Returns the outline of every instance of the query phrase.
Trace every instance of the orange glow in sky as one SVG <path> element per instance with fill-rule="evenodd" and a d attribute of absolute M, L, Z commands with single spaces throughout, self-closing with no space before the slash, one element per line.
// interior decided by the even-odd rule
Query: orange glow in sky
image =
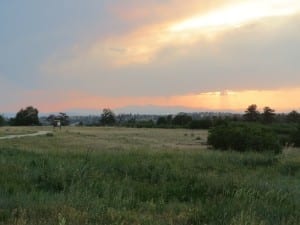
<path fill-rule="evenodd" d="M 49 14 L 57 19 L 48 18 L 45 22 L 41 13 L 46 4 L 21 3 L 23 7 L 18 7 L 18 13 L 10 1 L 3 3 L 8 7 L 0 7 L 0 12 L 8 10 L 7 19 L 1 20 L 3 29 L 0 35 L 4 39 L 0 43 L 0 57 L 3 61 L 0 70 L 0 94 L 12 93 L 0 106 L 6 111 L 18 110 L 21 106 L 34 105 L 44 112 L 65 111 L 72 109 L 100 109 L 106 107 L 114 109 L 130 106 L 142 106 L 149 105 L 169 107 L 181 106 L 198 110 L 228 110 L 243 111 L 249 104 L 256 104 L 260 107 L 269 106 L 279 111 L 283 111 L 300 108 L 300 91 L 299 60 L 300 36 L 300 0 L 192 0 L 185 2 L 178 0 L 159 1 L 155 0 L 141 1 L 104 1 L 74 1 L 74 10 L 67 10 L 60 5 L 49 4 Z M 10 29 L 15 26 L 14 21 L 21 21 L 17 25 L 23 29 Z"/>
<path fill-rule="evenodd" d="M 181 106 L 197 110 L 231 110 L 239 112 L 243 112 L 246 107 L 251 104 L 257 104 L 261 109 L 265 106 L 269 106 L 279 112 L 290 110 L 300 110 L 300 99 L 294 97 L 300 95 L 300 88 L 296 88 L 294 89 L 268 90 L 258 91 L 258 90 L 232 91 L 220 91 L 186 95 L 181 96 L 161 97 L 127 97 L 111 98 L 97 97 L 92 95 L 81 93 L 74 93 L 65 98 L 60 101 L 56 101 L 38 104 L 41 111 L 46 112 L 67 110 L 68 109 L 78 109 L 83 108 L 96 110 L 94 109 L 110 108 L 115 109 L 127 106 L 144 106 L 151 105 L 172 107 L 173 106 Z M 291 108 L 291 106 L 299 106 L 295 108 Z"/>

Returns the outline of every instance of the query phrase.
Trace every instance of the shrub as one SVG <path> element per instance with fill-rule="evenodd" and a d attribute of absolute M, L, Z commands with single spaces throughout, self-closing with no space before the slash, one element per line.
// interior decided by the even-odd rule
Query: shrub
<path fill-rule="evenodd" d="M 212 125 L 212 121 L 209 119 L 203 119 L 201 120 L 194 120 L 189 124 L 189 128 L 192 129 L 209 129 Z"/>
<path fill-rule="evenodd" d="M 211 129 L 209 133 L 208 140 L 208 144 L 212 145 L 215 149 L 228 150 L 234 150 L 242 152 L 251 150 L 261 152 L 265 151 L 269 151 L 277 153 L 281 153 L 282 147 L 279 141 L 277 135 L 268 128 L 262 125 L 255 124 L 251 124 L 243 123 L 245 124 L 231 123 L 226 124 L 222 124 Z"/>
<path fill-rule="evenodd" d="M 294 140 L 293 140 L 297 135 L 294 138 L 294 136 L 297 132 L 297 128 L 296 124 L 290 123 L 274 123 L 269 127 L 271 128 L 273 132 L 277 134 L 281 144 L 283 145 L 290 144 L 294 142 Z M 299 142 L 300 144 L 300 139 Z"/>
<path fill-rule="evenodd" d="M 298 125 L 297 129 L 293 132 L 292 132 L 290 136 L 290 140 L 294 145 L 296 147 L 300 147 L 300 125 Z"/>
<path fill-rule="evenodd" d="M 140 128 L 154 128 L 155 124 L 153 121 L 154 120 L 148 120 L 146 121 L 140 121 L 136 122 L 135 127 Z"/>

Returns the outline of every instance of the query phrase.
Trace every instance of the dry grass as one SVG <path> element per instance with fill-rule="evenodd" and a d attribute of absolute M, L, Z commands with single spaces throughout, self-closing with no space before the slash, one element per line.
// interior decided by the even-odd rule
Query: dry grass
<path fill-rule="evenodd" d="M 23 134 L 27 134 L 34 133 L 39 130 L 38 127 L 0 127 L 0 136 L 16 135 Z"/>
<path fill-rule="evenodd" d="M 53 131 L 53 136 L 35 137 L 31 137 L 9 140 L 3 140 L 0 142 L 0 146 L 12 146 L 32 151 L 35 146 L 34 151 L 51 151 L 55 150 L 64 151 L 85 151 L 87 148 L 92 150 L 101 151 L 135 150 L 146 149 L 153 151 L 164 151 L 185 149 L 188 150 L 199 150 L 199 148 L 206 149 L 205 143 L 207 136 L 207 131 L 193 131 L 181 129 L 148 129 L 126 128 L 100 127 L 65 127 L 60 130 L 53 130 L 52 127 L 35 127 L 25 128 L 22 127 L 18 128 L 1 128 L 2 134 L 19 134 L 33 132 L 40 130 L 46 130 Z"/>

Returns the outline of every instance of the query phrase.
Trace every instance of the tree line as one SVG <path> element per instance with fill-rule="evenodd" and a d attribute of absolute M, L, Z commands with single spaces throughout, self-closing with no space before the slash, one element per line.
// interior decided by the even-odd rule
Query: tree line
<path fill-rule="evenodd" d="M 209 129 L 209 134 L 208 143 L 217 149 L 235 149 L 242 151 L 249 149 L 260 151 L 264 149 L 275 149 L 278 153 L 283 146 L 287 144 L 300 147 L 300 114 L 294 110 L 286 114 L 277 114 L 274 109 L 267 106 L 263 108 L 260 113 L 256 104 L 252 104 L 245 109 L 244 114 L 236 114 L 232 116 L 215 116 L 198 119 L 193 118 L 190 114 L 184 113 L 179 113 L 175 115 L 158 116 L 156 120 L 136 120 L 134 117 L 126 121 L 121 115 L 116 115 L 111 109 L 107 108 L 103 109 L 99 121 L 93 126 L 117 126 L 141 128 L 177 128 L 200 129 Z M 19 110 L 14 118 L 7 121 L 3 116 L 0 116 L 0 125 L 25 126 L 37 126 L 41 125 L 38 114 L 38 109 L 32 106 L 28 106 Z M 62 126 L 66 126 L 70 124 L 69 116 L 65 113 L 56 114 L 52 114 L 47 117 L 48 123 L 53 125 L 59 120 Z"/>
<path fill-rule="evenodd" d="M 160 116 L 155 120 L 136 120 L 134 117 L 126 121 L 122 120 L 122 116 L 116 116 L 114 112 L 110 109 L 103 109 L 100 121 L 98 125 L 109 126 L 117 126 L 138 127 L 153 128 L 151 127 L 160 128 L 179 128 L 202 129 L 208 129 L 211 127 L 227 121 L 259 123 L 263 124 L 270 125 L 278 123 L 292 123 L 296 124 L 300 123 L 300 113 L 294 110 L 286 114 L 277 114 L 274 109 L 268 106 L 264 107 L 260 113 L 256 104 L 251 104 L 245 109 L 244 114 L 235 114 L 231 116 L 210 116 L 199 119 L 193 118 L 190 114 L 186 113 L 180 113 L 173 115 Z"/>
<path fill-rule="evenodd" d="M 134 118 L 127 120 L 123 119 L 122 115 L 116 115 L 111 109 L 107 108 L 103 109 L 98 122 L 93 125 L 98 126 L 113 126 L 140 127 L 153 128 L 151 127 L 164 128 L 179 128 L 202 129 L 207 129 L 224 121 L 256 122 L 265 124 L 282 123 L 300 123 L 300 113 L 294 110 L 286 114 L 277 114 L 274 109 L 267 106 L 263 108 L 262 112 L 259 111 L 256 104 L 251 104 L 246 109 L 243 114 L 235 114 L 237 115 L 223 117 L 219 116 L 207 117 L 195 119 L 190 114 L 184 113 L 180 113 L 173 115 L 160 116 L 155 120 L 137 120 Z M 7 120 L 0 114 L 0 126 L 6 125 L 19 126 L 36 126 L 41 125 L 39 118 L 39 110 L 33 106 L 29 106 L 19 110 L 14 118 Z M 52 125 L 57 121 L 60 121 L 63 126 L 70 125 L 70 117 L 65 113 L 61 112 L 57 114 L 52 114 L 47 117 L 48 123 Z"/>
<path fill-rule="evenodd" d="M 41 124 L 39 118 L 39 110 L 36 108 L 32 106 L 27 106 L 26 108 L 22 108 L 17 112 L 15 117 L 11 118 L 8 120 L 5 119 L 4 116 L 0 115 L 0 126 L 6 125 L 15 126 L 40 126 Z M 63 126 L 69 125 L 69 117 L 66 113 L 60 112 L 58 115 L 52 114 L 47 117 L 47 121 L 52 125 L 57 121 L 59 120 Z"/>
<path fill-rule="evenodd" d="M 260 122 L 268 124 L 274 122 L 278 121 L 291 122 L 297 123 L 300 122 L 300 115 L 297 111 L 293 110 L 287 114 L 276 114 L 274 109 L 273 109 L 269 107 L 268 106 L 264 107 L 262 112 L 259 112 L 256 104 L 252 104 L 245 110 L 245 114 L 243 116 L 244 120 L 250 122 Z"/>

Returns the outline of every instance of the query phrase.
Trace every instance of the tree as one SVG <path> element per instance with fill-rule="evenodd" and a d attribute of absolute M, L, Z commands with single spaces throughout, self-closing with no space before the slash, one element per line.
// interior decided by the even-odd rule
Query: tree
<path fill-rule="evenodd" d="M 0 126 L 3 126 L 5 124 L 5 120 L 3 116 L 1 114 L 0 117 Z"/>
<path fill-rule="evenodd" d="M 60 118 L 61 124 L 61 125 L 65 126 L 69 125 L 70 121 L 69 122 L 69 117 L 66 113 L 60 112 L 58 116 L 59 120 Z"/>
<path fill-rule="evenodd" d="M 188 126 L 191 121 L 192 121 L 192 117 L 184 113 L 180 113 L 178 114 L 173 118 L 172 123 L 173 125 L 182 126 Z"/>
<path fill-rule="evenodd" d="M 290 140 L 294 145 L 296 147 L 300 147 L 300 125 L 298 125 L 297 129 L 290 134 Z"/>
<path fill-rule="evenodd" d="M 286 119 L 287 117 L 287 122 L 291 122 L 295 123 L 300 122 L 300 114 L 296 111 L 295 110 L 291 111 L 289 114 L 288 112 Z"/>
<path fill-rule="evenodd" d="M 212 127 L 213 123 L 212 120 L 207 118 L 208 119 L 194 120 L 189 124 L 189 128 L 192 129 L 210 129 L 208 128 Z"/>
<path fill-rule="evenodd" d="M 55 125 L 57 121 L 60 121 L 61 125 L 65 126 L 69 125 L 69 116 L 65 113 L 61 112 L 57 115 L 52 114 L 47 117 L 47 121 L 52 125 Z"/>
<path fill-rule="evenodd" d="M 41 125 L 40 124 L 38 116 L 38 109 L 35 108 L 31 106 L 29 106 L 24 109 L 23 108 L 17 113 L 15 118 L 11 121 L 14 121 L 14 125 L 19 126 L 37 125 Z"/>
<path fill-rule="evenodd" d="M 270 108 L 271 107 L 266 107 L 268 106 L 264 107 L 262 115 L 262 121 L 265 123 L 272 123 L 275 119 L 275 110 Z"/>
<path fill-rule="evenodd" d="M 168 115 L 166 116 L 161 116 L 157 119 L 156 124 L 158 126 L 163 126 L 163 127 L 167 126 L 171 126 L 172 122 L 172 115 Z"/>
<path fill-rule="evenodd" d="M 159 126 L 168 124 L 167 123 L 167 118 L 163 116 L 161 116 L 157 119 L 156 124 Z"/>
<path fill-rule="evenodd" d="M 110 125 L 110 126 L 115 124 L 116 122 L 116 117 L 113 111 L 108 108 L 104 108 L 106 109 L 103 109 L 103 111 L 101 115 L 100 124 L 103 125 Z"/>
<path fill-rule="evenodd" d="M 253 104 L 249 106 L 248 107 L 246 110 L 244 115 L 243 116 L 245 120 L 251 122 L 255 122 L 259 120 L 260 116 L 260 114 L 258 110 L 257 109 L 257 105 L 255 104 Z"/>

